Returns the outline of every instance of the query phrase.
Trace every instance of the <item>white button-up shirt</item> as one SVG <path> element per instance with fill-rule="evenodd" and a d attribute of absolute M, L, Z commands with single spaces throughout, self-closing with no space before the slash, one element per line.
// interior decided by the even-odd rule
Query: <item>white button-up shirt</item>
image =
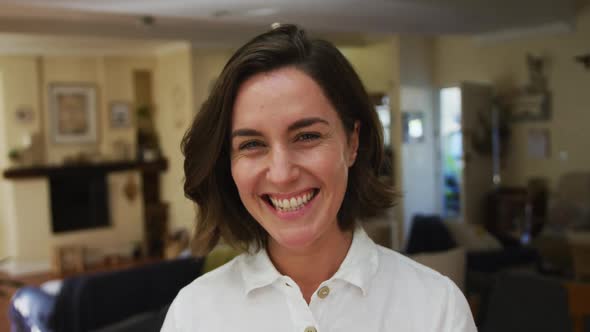
<path fill-rule="evenodd" d="M 375 244 L 361 228 L 357 227 L 347 256 L 334 276 L 320 285 L 307 305 L 298 286 L 290 277 L 279 274 L 264 249 L 253 255 L 243 254 L 223 266 L 200 277 L 182 289 L 171 305 L 161 331 L 166 332 L 209 332 L 213 331 L 290 332 L 387 331 L 403 332 L 408 331 L 425 332 L 437 331 L 458 332 L 477 331 L 468 305 L 463 295 L 456 285 L 446 277 L 395 252 Z"/>

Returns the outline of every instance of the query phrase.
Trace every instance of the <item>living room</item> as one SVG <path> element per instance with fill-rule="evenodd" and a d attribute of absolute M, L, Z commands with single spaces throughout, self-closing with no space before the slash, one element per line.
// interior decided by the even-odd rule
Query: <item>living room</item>
<path fill-rule="evenodd" d="M 248 37 L 233 36 L 223 43 L 197 43 L 181 34 L 179 38 L 161 37 L 156 39 L 77 36 L 70 33 L 46 35 L 36 32 L 26 34 L 8 31 L 0 40 L 2 47 L 0 58 L 0 167 L 3 171 L 38 166 L 58 167 L 92 163 L 136 162 L 139 157 L 148 162 L 162 158 L 166 160 L 166 169 L 160 171 L 160 199 L 167 204 L 167 228 L 169 233 L 192 228 L 194 208 L 182 193 L 182 158 L 179 142 L 194 113 L 205 99 L 220 70 L 235 48 Z M 539 57 L 544 61 L 544 72 L 551 97 L 551 114 L 548 119 L 511 121 L 510 149 L 501 157 L 501 186 L 525 188 L 530 178 L 544 178 L 549 198 L 560 191 L 560 179 L 569 173 L 589 172 L 590 158 L 584 149 L 588 134 L 583 126 L 588 120 L 590 72 L 586 63 L 575 58 L 589 53 L 587 42 L 590 38 L 590 2 L 582 1 L 576 7 L 575 19 L 568 25 L 545 25 L 541 28 L 491 34 L 464 35 L 448 34 L 442 35 L 390 34 L 364 39 L 353 35 L 326 33 L 354 65 L 370 93 L 389 96 L 391 113 L 391 142 L 394 158 L 394 182 L 408 198 L 415 191 L 437 193 L 437 188 L 423 188 L 424 184 L 404 182 L 403 137 L 403 112 L 413 108 L 404 101 L 404 88 L 417 86 L 428 91 L 433 101 L 439 88 L 459 85 L 463 82 L 483 82 L 492 86 L 496 95 L 508 96 L 525 88 L 530 82 L 527 53 Z M 14 272 L 47 270 L 52 268 L 54 248 L 81 245 L 96 251 L 97 255 L 127 255 L 145 243 L 145 203 L 143 199 L 141 166 L 134 164 L 125 169 L 109 172 L 106 178 L 111 221 L 108 227 L 54 234 L 51 229 L 50 184 L 45 175 L 22 179 L 2 178 L 0 196 L 0 258 L 8 258 L 3 264 Z M 92 142 L 60 143 L 51 126 L 52 120 L 51 87 L 62 85 L 88 88 L 96 97 L 95 111 L 97 134 Z M 403 250 L 404 234 L 409 233 L 414 210 L 406 210 L 403 201 L 393 212 L 398 226 L 388 228 L 395 248 Z M 158 142 L 155 151 L 142 152 L 137 133 L 140 120 L 140 106 L 147 106 Z M 531 155 L 531 132 L 543 132 L 541 155 Z M 123 126 L 112 119 L 119 104 L 131 120 Z M 435 205 L 417 212 L 429 214 L 439 212 Z M 429 109 L 422 107 L 425 112 L 435 112 L 434 100 Z M 244 35 L 254 35 L 257 29 L 246 30 Z M 408 62 L 408 53 L 419 54 Z M 427 77 L 418 83 L 412 77 Z M 434 125 L 424 126 L 434 132 Z M 478 225 L 485 221 L 468 221 Z M 430 201 L 438 200 L 434 193 Z"/>

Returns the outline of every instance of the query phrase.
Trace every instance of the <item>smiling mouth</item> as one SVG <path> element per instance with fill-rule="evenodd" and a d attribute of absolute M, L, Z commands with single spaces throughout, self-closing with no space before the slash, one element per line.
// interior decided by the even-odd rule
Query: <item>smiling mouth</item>
<path fill-rule="evenodd" d="M 267 194 L 263 195 L 262 197 L 271 207 L 280 212 L 291 212 L 296 211 L 301 209 L 311 202 L 315 198 L 319 192 L 319 189 L 314 188 L 304 193 L 299 194 L 290 198 L 276 198 L 271 195 Z"/>

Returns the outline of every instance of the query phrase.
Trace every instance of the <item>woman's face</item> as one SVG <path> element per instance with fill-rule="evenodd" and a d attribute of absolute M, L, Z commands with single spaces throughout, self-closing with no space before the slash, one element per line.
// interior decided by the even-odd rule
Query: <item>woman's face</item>
<path fill-rule="evenodd" d="M 358 145 L 358 123 L 349 138 L 337 113 L 316 82 L 297 68 L 287 67 L 267 73 L 256 74 L 241 85 L 233 109 L 231 143 L 231 171 L 241 199 L 247 210 L 270 235 L 271 245 L 277 245 L 290 249 L 304 249 L 331 237 L 341 235 L 337 222 L 337 216 L 347 187 L 348 169 L 354 162 Z"/>

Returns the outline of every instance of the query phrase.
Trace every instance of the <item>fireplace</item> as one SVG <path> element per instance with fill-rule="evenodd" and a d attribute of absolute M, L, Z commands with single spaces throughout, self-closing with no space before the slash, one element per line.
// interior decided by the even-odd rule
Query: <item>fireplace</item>
<path fill-rule="evenodd" d="M 95 173 L 91 174 L 74 174 L 53 175 L 49 177 L 50 193 L 51 219 L 52 231 L 55 233 L 61 233 L 79 230 L 84 230 L 110 226 L 110 213 L 108 201 L 108 189 L 105 173 Z"/>
<path fill-rule="evenodd" d="M 154 214 L 144 210 L 159 202 L 159 196 L 143 192 L 151 190 L 159 191 L 159 177 L 153 176 L 167 170 L 167 161 L 163 159 L 152 162 L 124 161 L 110 161 L 56 165 L 43 165 L 10 168 L 3 171 L 3 177 L 8 180 L 2 182 L 6 204 L 5 236 L 0 236 L 0 242 L 7 247 L 6 255 L 12 257 L 11 273 L 22 271 L 44 271 L 50 268 L 54 247 L 66 245 L 82 245 L 91 249 L 118 248 L 128 244 L 146 243 L 148 248 L 152 248 L 151 242 L 156 235 L 166 236 L 168 230 L 154 231 L 154 223 L 165 225 L 166 219 L 158 219 L 161 214 Z M 127 190 L 129 183 L 136 184 L 140 183 L 141 191 L 137 198 L 130 197 Z M 150 197 L 158 202 L 147 201 L 144 197 Z M 27 267 L 36 266 L 32 270 Z"/>

